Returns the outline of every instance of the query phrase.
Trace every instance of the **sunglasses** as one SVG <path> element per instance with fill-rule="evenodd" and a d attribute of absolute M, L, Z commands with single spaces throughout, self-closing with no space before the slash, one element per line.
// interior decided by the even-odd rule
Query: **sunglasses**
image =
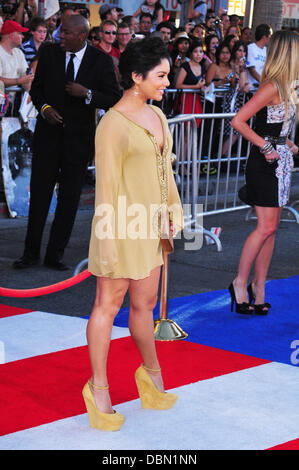
<path fill-rule="evenodd" d="M 100 37 L 98 36 L 91 36 L 91 40 L 95 40 L 99 41 L 100 39 Z"/>
<path fill-rule="evenodd" d="M 115 36 L 117 34 L 116 31 L 104 31 L 104 34 L 109 35 L 114 35 Z"/>

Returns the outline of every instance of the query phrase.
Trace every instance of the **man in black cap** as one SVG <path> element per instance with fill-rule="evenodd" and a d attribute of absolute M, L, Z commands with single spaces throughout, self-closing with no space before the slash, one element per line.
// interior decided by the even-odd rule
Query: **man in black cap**
<path fill-rule="evenodd" d="M 107 20 L 107 19 L 115 21 L 117 24 L 118 20 L 118 12 L 117 10 L 118 6 L 114 4 L 105 4 L 101 6 L 99 10 L 99 14 L 102 21 Z"/>

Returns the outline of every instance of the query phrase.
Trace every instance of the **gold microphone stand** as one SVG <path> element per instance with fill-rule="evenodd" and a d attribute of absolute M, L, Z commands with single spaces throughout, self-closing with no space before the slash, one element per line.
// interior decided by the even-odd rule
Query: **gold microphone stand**
<path fill-rule="evenodd" d="M 168 254 L 163 251 L 163 255 L 164 263 L 162 270 L 161 284 L 160 301 L 160 314 L 159 319 L 154 322 L 155 326 L 154 330 L 155 340 L 168 341 L 179 340 L 187 338 L 188 334 L 181 329 L 176 323 L 168 318 L 168 294 L 167 290 L 168 284 Z"/>

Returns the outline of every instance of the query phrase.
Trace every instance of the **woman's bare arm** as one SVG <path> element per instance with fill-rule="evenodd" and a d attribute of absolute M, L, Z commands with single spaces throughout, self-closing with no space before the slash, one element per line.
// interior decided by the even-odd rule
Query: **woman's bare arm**
<path fill-rule="evenodd" d="M 163 21 L 163 10 L 162 8 L 158 10 L 157 16 L 157 20 L 158 24 Z"/>
<path fill-rule="evenodd" d="M 209 67 L 206 74 L 206 84 L 208 87 L 213 80 L 216 74 L 217 70 L 217 65 L 213 63 Z"/>
<path fill-rule="evenodd" d="M 262 84 L 253 97 L 243 106 L 232 120 L 231 123 L 232 127 L 245 137 L 245 138 L 258 147 L 262 147 L 266 142 L 264 138 L 260 136 L 251 129 L 247 122 L 252 117 L 261 109 L 265 106 L 272 104 L 273 100 L 277 98 L 278 94 L 277 90 L 273 84 L 269 83 L 264 83 L 266 84 Z"/>
<path fill-rule="evenodd" d="M 266 143 L 266 140 L 255 132 L 247 123 L 257 112 L 265 106 L 273 104 L 279 99 L 278 91 L 272 83 L 268 82 L 261 85 L 254 96 L 243 106 L 232 120 L 230 125 L 235 129 L 250 142 L 259 147 L 263 147 Z M 279 158 L 279 154 L 274 150 L 267 158 L 271 159 L 275 159 Z"/>

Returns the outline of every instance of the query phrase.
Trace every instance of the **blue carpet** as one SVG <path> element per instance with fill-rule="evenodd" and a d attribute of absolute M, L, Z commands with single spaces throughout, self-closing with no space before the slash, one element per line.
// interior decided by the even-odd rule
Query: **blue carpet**
<path fill-rule="evenodd" d="M 230 296 L 227 290 L 214 291 L 168 300 L 168 317 L 176 322 L 188 335 L 187 340 L 201 344 L 273 361 L 296 365 L 290 358 L 296 356 L 299 360 L 299 346 L 297 346 L 298 354 L 291 346 L 294 341 L 299 341 L 299 275 L 291 278 L 268 281 L 266 287 L 266 297 L 272 306 L 267 316 L 259 316 L 255 315 L 245 316 L 230 312 Z M 115 326 L 127 327 L 129 308 L 122 308 L 114 321 Z M 154 311 L 154 318 L 159 318 L 159 303 Z"/>

